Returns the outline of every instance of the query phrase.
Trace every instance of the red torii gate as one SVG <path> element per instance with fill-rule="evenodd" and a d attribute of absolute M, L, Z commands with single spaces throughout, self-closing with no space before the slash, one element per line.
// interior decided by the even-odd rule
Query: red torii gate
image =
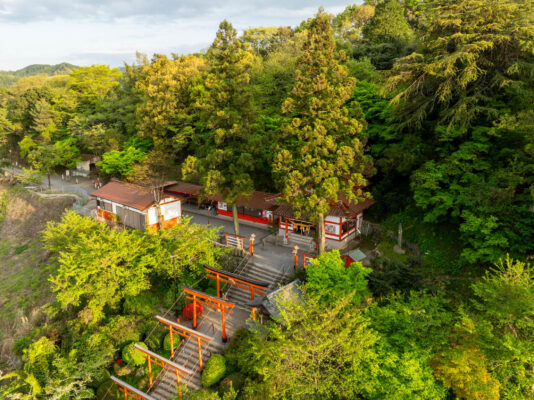
<path fill-rule="evenodd" d="M 221 311 L 222 332 L 222 338 L 223 344 L 227 342 L 225 319 L 225 313 L 232 313 L 231 309 L 235 307 L 235 304 L 228 302 L 214 296 L 209 295 L 199 291 L 195 290 L 184 285 L 182 285 L 185 293 L 189 295 L 185 298 L 193 301 L 193 329 L 197 329 L 196 316 L 196 306 L 197 302 L 213 308 L 217 309 Z"/>
<path fill-rule="evenodd" d="M 124 399 L 127 400 L 130 398 L 137 400 L 156 400 L 155 398 L 139 390 L 114 376 L 111 376 L 111 378 L 115 383 L 121 387 L 124 392 Z"/>
<path fill-rule="evenodd" d="M 202 351 L 201 344 L 209 345 L 209 342 L 214 339 L 214 338 L 193 330 L 185 326 L 169 320 L 164 318 L 160 316 L 156 316 L 156 319 L 161 323 L 168 325 L 164 328 L 170 331 L 171 358 L 173 358 L 175 351 L 173 341 L 173 332 L 176 333 L 185 338 L 191 338 L 197 341 L 198 346 L 199 366 L 200 370 L 203 371 L 202 358 Z"/>
<path fill-rule="evenodd" d="M 208 274 L 207 276 L 210 278 L 216 279 L 217 283 L 217 297 L 221 297 L 220 294 L 220 282 L 228 283 L 235 286 L 245 290 L 250 290 L 251 300 L 254 300 L 254 294 L 265 295 L 267 289 L 269 285 L 268 283 L 261 282 L 249 279 L 233 273 L 215 268 L 208 265 L 204 263 L 204 267 Z"/>
<path fill-rule="evenodd" d="M 180 399 L 182 398 L 181 385 L 181 378 L 185 379 L 187 375 L 191 375 L 194 372 L 184 367 L 179 365 L 174 362 L 163 357 L 155 353 L 136 344 L 135 343 L 135 348 L 145 354 L 145 358 L 146 358 L 148 362 L 149 382 L 150 389 L 153 385 L 152 371 L 151 366 L 151 362 L 163 368 L 172 372 L 174 371 L 176 375 L 177 383 Z"/>

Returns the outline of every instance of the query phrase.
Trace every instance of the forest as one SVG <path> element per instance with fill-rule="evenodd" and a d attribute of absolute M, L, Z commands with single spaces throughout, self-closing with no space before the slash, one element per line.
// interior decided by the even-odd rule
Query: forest
<path fill-rule="evenodd" d="M 534 3 L 528 0 L 365 0 L 334 16 L 321 10 L 295 27 L 255 27 L 238 33 L 229 21 L 222 21 L 212 44 L 204 53 L 137 55 L 137 62 L 121 70 L 103 65 L 75 67 L 69 74 L 24 76 L 0 88 L 0 158 L 24 167 L 26 182 L 75 168 L 83 153 L 101 156 L 98 166 L 101 177 L 136 182 L 170 179 L 201 183 L 207 194 L 220 193 L 228 203 L 255 190 L 281 193 L 301 215 L 311 216 L 319 225 L 341 192 L 352 201 L 376 200 L 364 217 L 390 230 L 402 223 L 407 239 L 419 246 L 422 256 L 377 260 L 369 269 L 356 262 L 346 269 L 336 251 L 324 252 L 324 231 L 318 259 L 295 275 L 302 279 L 306 302 L 284 304 L 285 313 L 259 330 L 239 330 L 222 358 L 212 363 L 215 377 L 206 375 L 206 390 L 184 395 L 191 399 L 525 399 L 534 398 L 534 280 L 531 262 L 534 250 Z M 210 289 L 202 264 L 224 267 L 233 260 L 227 252 L 211 245 L 217 234 L 214 229 L 187 221 L 167 231 L 153 233 L 114 229 L 69 211 L 58 221 L 49 221 L 41 236 L 50 275 L 46 283 L 54 299 L 44 307 L 43 321 L 15 340 L 12 351 L 21 361 L 5 368 L 10 372 L 0 378 L 0 396 L 15 399 L 115 398 L 108 370 L 140 388 L 147 385 L 144 368 L 131 350 L 134 342 L 169 355 L 168 340 L 150 318 L 156 310 L 173 305 L 173 280 Z M 170 255 L 179 253 L 177 275 Z M 0 222 L 5 203 L 0 196 Z"/>

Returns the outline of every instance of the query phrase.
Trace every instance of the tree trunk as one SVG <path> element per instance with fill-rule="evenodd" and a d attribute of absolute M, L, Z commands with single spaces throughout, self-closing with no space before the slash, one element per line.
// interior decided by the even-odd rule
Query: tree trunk
<path fill-rule="evenodd" d="M 52 188 L 51 187 L 51 178 L 50 174 L 47 174 L 48 182 L 48 189 Z"/>
<path fill-rule="evenodd" d="M 157 211 L 158 223 L 158 227 L 159 229 L 163 229 L 163 215 L 161 212 L 161 207 L 158 202 L 158 204 L 156 206 Z"/>
<path fill-rule="evenodd" d="M 233 217 L 234 229 L 235 235 L 239 235 L 239 224 L 238 215 L 237 206 L 235 203 L 232 205 Z"/>
<path fill-rule="evenodd" d="M 324 216 L 321 212 L 319 215 L 318 213 L 317 233 L 318 241 L 317 246 L 318 244 L 318 254 L 320 255 L 324 253 L 325 251 L 325 239 L 324 220 Z"/>

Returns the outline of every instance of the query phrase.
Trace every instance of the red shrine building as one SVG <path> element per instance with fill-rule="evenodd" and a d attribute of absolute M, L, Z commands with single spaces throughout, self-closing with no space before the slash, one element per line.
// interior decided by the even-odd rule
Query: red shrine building
<path fill-rule="evenodd" d="M 97 200 L 97 214 L 104 219 L 121 223 L 126 226 L 142 230 L 147 229 L 169 228 L 179 223 L 185 203 L 189 207 L 214 209 L 218 215 L 229 219 L 233 218 L 232 205 L 224 202 L 221 195 L 202 196 L 202 186 L 185 182 L 175 182 L 161 186 L 162 198 L 158 204 L 154 199 L 154 195 L 149 189 L 133 184 L 113 180 L 91 194 Z M 278 226 L 278 233 L 286 242 L 314 246 L 315 224 L 302 217 L 296 218 L 291 204 L 278 202 L 278 198 L 282 195 L 256 191 L 249 196 L 239 196 L 236 201 L 239 221 L 265 227 L 269 225 Z M 342 248 L 360 233 L 364 211 L 374 203 L 374 199 L 356 203 L 348 201 L 342 193 L 337 203 L 332 202 L 330 210 L 324 221 L 326 243 L 329 248 Z"/>
<path fill-rule="evenodd" d="M 287 238 L 289 242 L 303 243 L 300 238 L 307 239 L 311 242 L 315 228 L 315 224 L 305 220 L 305 218 L 296 218 L 291 204 L 277 202 L 281 194 L 277 194 L 255 191 L 249 197 L 241 196 L 236 199 L 239 221 L 263 225 L 278 225 L 280 236 Z M 329 213 L 325 218 L 325 232 L 326 244 L 331 248 L 342 248 L 360 232 L 363 216 L 363 211 L 374 204 L 374 199 L 356 203 L 348 201 L 342 193 L 338 202 L 332 203 Z M 166 193 L 183 197 L 187 203 L 202 207 L 210 206 L 215 207 L 219 215 L 232 218 L 232 205 L 222 201 L 222 197 L 218 195 L 203 197 L 201 195 L 202 186 L 183 182 L 179 182 L 164 189 Z"/>
<path fill-rule="evenodd" d="M 356 203 L 347 200 L 345 196 L 341 193 L 340 200 L 336 203 L 332 203 L 328 214 L 324 219 L 324 226 L 326 245 L 331 248 L 342 248 L 346 246 L 348 242 L 360 234 L 363 217 L 363 211 L 371 206 L 375 201 L 371 199 Z M 273 212 L 278 219 L 279 235 L 288 238 L 298 235 L 309 237 L 314 229 L 315 224 L 308 221 L 302 217 L 296 218 L 291 204 L 284 203 L 278 206 Z"/>
<path fill-rule="evenodd" d="M 164 192 L 160 201 L 156 203 L 153 192 L 146 188 L 117 180 L 113 180 L 91 194 L 96 199 L 97 207 L 97 215 L 106 220 L 116 222 L 129 227 L 141 230 L 149 229 L 154 230 L 161 228 L 165 229 L 174 226 L 180 222 L 182 213 L 182 204 L 183 198 L 175 195 L 169 195 Z"/>
<path fill-rule="evenodd" d="M 256 191 L 247 197 L 243 196 L 238 197 L 236 201 L 239 220 L 264 225 L 264 226 L 275 223 L 273 211 L 276 207 L 272 202 L 279 195 Z M 165 188 L 165 193 L 173 195 L 177 195 L 187 199 L 187 204 L 193 204 L 201 207 L 212 206 L 216 208 L 218 215 L 233 218 L 232 205 L 223 201 L 221 195 L 217 194 L 213 196 L 201 196 L 201 192 L 202 186 L 183 182 L 179 182 Z"/>

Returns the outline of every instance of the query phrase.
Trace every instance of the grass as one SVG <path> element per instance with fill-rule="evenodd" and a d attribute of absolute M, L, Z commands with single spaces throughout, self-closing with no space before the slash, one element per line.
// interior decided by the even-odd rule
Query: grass
<path fill-rule="evenodd" d="M 44 249 L 40 240 L 40 233 L 47 221 L 60 219 L 64 209 L 72 203 L 64 199 L 41 199 L 37 196 L 18 186 L 0 186 L 0 316 L 0 369 L 9 370 L 12 366 L 13 354 L 9 352 L 15 340 L 27 334 L 37 319 L 42 317 L 42 307 L 53 299 L 48 278 L 56 267 L 51 261 L 43 262 Z"/>
<path fill-rule="evenodd" d="M 18 255 L 25 251 L 29 247 L 29 243 L 27 243 L 21 246 L 15 247 L 15 249 L 14 251 L 16 255 Z"/>

